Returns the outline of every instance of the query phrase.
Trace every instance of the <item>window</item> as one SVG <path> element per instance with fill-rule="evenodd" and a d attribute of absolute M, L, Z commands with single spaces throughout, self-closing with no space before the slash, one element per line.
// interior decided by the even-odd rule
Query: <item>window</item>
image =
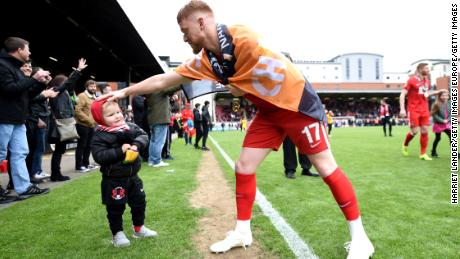
<path fill-rule="evenodd" d="M 350 78 L 350 62 L 348 57 L 346 60 L 346 79 L 349 80 Z"/>
<path fill-rule="evenodd" d="M 338 69 L 337 65 L 335 68 L 334 66 L 334 70 L 338 70 Z"/>
<path fill-rule="evenodd" d="M 362 60 L 360 57 L 358 60 L 358 76 L 359 80 L 362 80 Z"/>
<path fill-rule="evenodd" d="M 380 78 L 380 68 L 379 59 L 376 59 L 375 62 L 376 78 L 376 80 L 379 80 Z"/>
<path fill-rule="evenodd" d="M 390 78 L 390 76 L 387 76 L 386 79 L 389 80 Z"/>

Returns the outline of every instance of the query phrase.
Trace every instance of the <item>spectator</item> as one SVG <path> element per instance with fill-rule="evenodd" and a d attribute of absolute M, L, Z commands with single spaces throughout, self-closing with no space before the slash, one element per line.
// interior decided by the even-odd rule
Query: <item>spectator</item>
<path fill-rule="evenodd" d="M 110 86 L 108 85 L 110 84 L 104 83 L 99 83 L 98 85 L 97 83 L 98 90 L 99 88 L 100 95 L 104 95 L 110 93 L 112 90 Z"/>
<path fill-rule="evenodd" d="M 449 142 L 451 142 L 451 128 L 449 107 L 448 105 L 449 93 L 446 91 L 442 91 L 437 94 L 435 103 L 433 105 L 430 112 L 433 118 L 433 133 L 435 133 L 435 139 L 433 143 L 431 154 L 433 158 L 438 158 L 439 156 L 437 152 L 437 146 L 441 138 L 442 131 L 449 137 Z"/>
<path fill-rule="evenodd" d="M 151 94 L 147 97 L 148 109 L 147 115 L 149 124 L 151 128 L 151 135 L 149 149 L 149 166 L 156 167 L 160 167 L 169 166 L 169 163 L 167 163 L 162 160 L 161 153 L 166 139 L 167 131 L 171 116 L 169 98 L 169 94 L 176 92 L 180 87 L 175 87 L 175 88 L 157 93 Z"/>
<path fill-rule="evenodd" d="M 70 179 L 70 177 L 62 175 L 60 166 L 62 157 L 66 150 L 66 147 L 70 140 L 68 141 L 61 141 L 56 127 L 56 119 L 74 118 L 75 113 L 74 108 L 69 91 L 73 92 L 75 83 L 81 76 L 81 71 L 87 67 L 86 60 L 84 59 L 80 59 L 77 69 L 72 72 L 68 78 L 63 75 L 57 75 L 49 84 L 54 90 L 60 92 L 56 98 L 50 100 L 51 113 L 50 126 L 48 133 L 48 142 L 56 145 L 51 159 L 51 181 L 65 181 Z"/>
<path fill-rule="evenodd" d="M 112 244 L 116 247 L 130 246 L 130 242 L 127 238 L 123 231 L 123 213 L 125 208 L 127 202 L 131 209 L 133 228 L 135 238 L 144 238 L 157 236 L 156 232 L 144 226 L 146 203 L 145 194 L 142 181 L 137 174 L 141 168 L 141 160 L 138 156 L 138 150 L 146 148 L 148 141 L 148 137 L 146 133 L 134 124 L 127 124 L 123 118 L 120 108 L 116 102 L 107 102 L 106 98 L 93 102 L 91 109 L 92 115 L 99 125 L 97 127 L 92 148 L 93 155 L 95 160 L 102 165 L 101 170 L 102 175 L 101 188 L 102 202 L 106 206 L 107 216 L 112 234 Z"/>
<path fill-rule="evenodd" d="M 133 120 L 136 125 L 137 125 L 147 133 L 150 140 L 150 130 L 147 117 L 147 111 L 146 113 L 147 107 L 146 100 L 145 96 L 133 96 L 131 100 L 131 107 L 133 114 Z M 148 148 L 146 148 L 142 150 L 140 154 L 145 162 L 148 161 L 149 154 L 148 152 Z M 130 108 L 128 105 L 128 109 Z"/>
<path fill-rule="evenodd" d="M 89 160 L 91 149 L 91 143 L 95 125 L 95 122 L 91 114 L 91 105 L 96 98 L 96 93 L 97 87 L 96 82 L 92 80 L 88 80 L 85 84 L 85 88 L 86 90 L 78 95 L 78 101 L 75 110 L 76 127 L 79 137 L 75 154 L 75 170 L 76 170 L 82 173 L 87 172 L 98 167 L 90 164 Z"/>
<path fill-rule="evenodd" d="M 285 173 L 286 178 L 295 179 L 295 174 L 297 166 L 296 148 L 295 145 L 289 137 L 285 137 L 283 144 L 283 153 Z M 310 172 L 312 165 L 310 161 L 307 156 L 308 155 L 298 153 L 299 162 L 301 166 L 302 170 L 301 174 L 305 176 L 310 176 L 317 177 L 320 175 Z"/>
<path fill-rule="evenodd" d="M 31 99 L 29 109 L 29 113 L 26 125 L 27 133 L 26 131 L 29 149 L 29 153 L 26 159 L 26 164 L 31 182 L 38 183 L 44 181 L 42 180 L 51 176 L 42 171 L 42 158 L 45 148 L 45 134 L 49 115 L 50 115 L 48 107 L 48 98 L 54 98 L 59 94 L 52 89 L 42 90 L 40 94 Z M 42 69 L 38 67 L 33 69 L 35 71 L 29 70 L 30 64 L 26 63 L 21 69 L 25 75 L 29 77 Z"/>
<path fill-rule="evenodd" d="M 211 121 L 211 117 L 209 113 L 209 101 L 205 101 L 202 110 L 202 125 L 203 133 L 202 150 L 209 151 L 209 149 L 206 145 L 206 143 L 208 136 L 210 126 L 212 122 Z"/>
<path fill-rule="evenodd" d="M 175 116 L 173 113 L 171 116 L 170 122 L 168 126 L 166 139 L 162 151 L 162 159 L 167 160 L 174 160 L 174 157 L 171 156 L 171 150 L 172 136 L 175 118 Z"/>
<path fill-rule="evenodd" d="M 202 117 L 199 107 L 200 109 L 201 104 L 200 103 L 196 103 L 193 112 L 194 120 L 193 122 L 196 133 L 195 143 L 194 145 L 195 149 L 199 149 L 199 148 L 198 144 L 201 139 L 203 135 L 202 121 Z"/>
<path fill-rule="evenodd" d="M 33 184 L 31 184 L 25 160 L 28 154 L 28 148 L 25 123 L 27 116 L 29 104 L 29 98 L 37 95 L 46 88 L 46 83 L 50 77 L 48 71 L 39 71 L 31 78 L 27 78 L 21 70 L 20 67 L 29 60 L 30 53 L 29 48 L 29 42 L 23 39 L 15 37 L 10 37 L 5 40 L 4 47 L 0 52 L 0 162 L 6 159 L 8 149 L 11 156 L 9 162 L 11 169 L 12 179 L 16 193 L 21 197 L 26 198 L 35 195 L 43 194 L 49 192 L 48 188 L 41 189 Z"/>
<path fill-rule="evenodd" d="M 191 124 L 193 125 L 193 122 L 194 118 L 193 113 L 191 109 L 191 104 L 188 102 L 187 102 L 184 109 L 182 110 L 182 114 L 181 114 L 183 126 L 184 133 L 185 145 L 191 145 L 192 141 L 192 136 L 193 136 L 192 132 L 192 128 L 188 128 L 189 120 L 192 122 Z"/>

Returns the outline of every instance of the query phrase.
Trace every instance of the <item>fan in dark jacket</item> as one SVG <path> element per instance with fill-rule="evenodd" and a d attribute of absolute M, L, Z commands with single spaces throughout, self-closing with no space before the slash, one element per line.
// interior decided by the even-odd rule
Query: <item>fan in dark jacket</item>
<path fill-rule="evenodd" d="M 28 115 L 29 103 L 29 97 L 33 97 L 39 94 L 46 86 L 44 83 L 49 79 L 49 71 L 41 71 L 37 73 L 31 78 L 27 78 L 20 69 L 23 64 L 29 60 L 30 53 L 29 48 L 29 43 L 21 38 L 11 37 L 5 40 L 4 48 L 0 52 L 0 136 L 0 162 L 6 161 L 7 151 L 10 151 L 11 156 L 8 164 L 11 166 L 12 179 L 16 193 L 24 198 L 48 192 L 50 189 L 41 189 L 32 184 L 29 177 L 25 160 L 28 154 L 28 148 L 25 123 Z M 2 199 L 0 196 L 0 203 Z"/>
<path fill-rule="evenodd" d="M 131 211 L 135 237 L 153 237 L 157 235 L 155 231 L 148 229 L 144 225 L 146 203 L 142 180 L 137 175 L 141 167 L 141 159 L 137 153 L 146 147 L 149 142 L 147 134 L 135 124 L 125 122 L 123 115 L 117 103 L 113 102 L 106 102 L 106 98 L 92 102 L 91 112 L 94 119 L 98 125 L 94 134 L 92 141 L 92 154 L 95 161 L 101 165 L 100 171 L 103 175 L 101 185 L 102 204 L 106 204 L 107 216 L 113 237 L 112 242 L 115 246 L 127 246 L 131 243 L 126 237 L 123 231 L 123 221 L 122 216 L 127 202 L 131 208 Z"/>
<path fill-rule="evenodd" d="M 73 140 L 61 141 L 56 124 L 56 119 L 62 119 L 73 118 L 75 114 L 74 105 L 69 91 L 73 93 L 76 82 L 82 76 L 82 72 L 87 66 L 85 59 L 81 58 L 79 61 L 77 69 L 72 72 L 68 78 L 63 75 L 57 75 L 48 85 L 54 89 L 54 91 L 59 92 L 57 97 L 50 100 L 51 115 L 48 133 L 48 142 L 56 145 L 51 160 L 51 181 L 65 181 L 70 179 L 70 177 L 62 175 L 60 164 L 61 164 L 62 156 L 65 153 L 67 144 Z"/>

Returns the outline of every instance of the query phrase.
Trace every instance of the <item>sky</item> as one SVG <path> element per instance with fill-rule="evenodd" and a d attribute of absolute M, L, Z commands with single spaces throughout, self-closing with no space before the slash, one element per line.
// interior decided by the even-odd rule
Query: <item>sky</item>
<path fill-rule="evenodd" d="M 323 0 L 283 0 L 279 1 L 245 0 L 206 0 L 213 10 L 217 22 L 229 25 L 240 24 L 248 26 L 257 33 L 275 50 L 289 52 L 294 60 L 325 61 L 342 54 L 354 52 L 376 53 L 384 56 L 383 63 L 383 72 L 403 72 L 409 70 L 412 63 L 421 59 L 448 59 L 450 50 L 450 14 L 451 4 L 457 1 L 441 0 Z M 190 46 L 182 40 L 182 35 L 176 20 L 177 12 L 189 0 L 117 0 L 153 54 L 159 56 L 170 56 L 172 61 L 182 62 L 193 55 Z"/>

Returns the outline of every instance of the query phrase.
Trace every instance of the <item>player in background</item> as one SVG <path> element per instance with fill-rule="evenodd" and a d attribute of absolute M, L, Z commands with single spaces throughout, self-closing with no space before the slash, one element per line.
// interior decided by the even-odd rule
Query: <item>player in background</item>
<path fill-rule="evenodd" d="M 400 95 L 400 116 L 403 117 L 408 116 L 409 120 L 410 131 L 407 134 L 402 147 L 402 152 L 404 156 L 408 156 L 408 148 L 410 141 L 421 131 L 420 142 L 421 149 L 419 159 L 429 161 L 433 159 L 426 154 L 428 142 L 428 130 L 430 123 L 430 113 L 428 105 L 428 97 L 437 94 L 443 90 L 429 91 L 430 86 L 429 73 L 430 69 L 427 63 L 421 63 L 417 65 L 415 76 L 410 77 Z M 405 101 L 407 95 L 407 112 L 406 114 Z"/>
<path fill-rule="evenodd" d="M 387 104 L 385 100 L 386 99 L 381 99 L 380 102 L 379 113 L 382 125 L 383 125 L 383 130 L 385 138 L 387 135 L 386 125 L 388 124 L 389 128 L 389 135 L 391 138 L 392 134 L 392 126 L 391 122 L 390 105 Z"/>
<path fill-rule="evenodd" d="M 333 127 L 333 117 L 334 115 L 332 111 L 330 110 L 325 110 L 326 115 L 327 119 L 328 132 L 328 136 L 331 136 L 331 132 Z M 324 105 L 323 106 L 324 108 Z"/>

